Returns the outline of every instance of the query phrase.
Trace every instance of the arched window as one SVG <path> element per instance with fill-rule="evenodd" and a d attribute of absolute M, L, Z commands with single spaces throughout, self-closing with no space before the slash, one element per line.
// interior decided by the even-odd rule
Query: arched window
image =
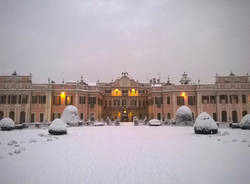
<path fill-rule="evenodd" d="M 222 111 L 221 114 L 222 123 L 223 122 L 227 122 L 227 112 L 226 111 Z"/>
<path fill-rule="evenodd" d="M 24 123 L 25 121 L 25 112 L 23 111 L 21 112 L 20 113 L 20 123 Z"/>
<path fill-rule="evenodd" d="M 4 115 L 3 111 L 0 111 L 0 120 L 3 119 Z"/>
<path fill-rule="evenodd" d="M 12 110 L 10 113 L 9 111 L 9 118 L 11 118 L 14 122 L 15 120 L 15 114 Z"/>
<path fill-rule="evenodd" d="M 237 111 L 232 111 L 232 119 L 233 123 L 237 123 L 238 122 Z"/>

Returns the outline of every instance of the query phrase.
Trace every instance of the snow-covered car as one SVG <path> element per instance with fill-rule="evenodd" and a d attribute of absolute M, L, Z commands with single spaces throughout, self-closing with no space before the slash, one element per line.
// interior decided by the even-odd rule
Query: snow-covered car
<path fill-rule="evenodd" d="M 101 122 L 97 121 L 92 124 L 95 126 L 104 126 L 105 125 L 104 122 Z"/>
<path fill-rule="evenodd" d="M 152 126 L 161 126 L 162 124 L 162 122 L 160 120 L 156 119 L 152 119 L 149 121 L 149 125 Z"/>
<path fill-rule="evenodd" d="M 228 125 L 232 128 L 241 128 L 239 123 L 231 123 Z"/>

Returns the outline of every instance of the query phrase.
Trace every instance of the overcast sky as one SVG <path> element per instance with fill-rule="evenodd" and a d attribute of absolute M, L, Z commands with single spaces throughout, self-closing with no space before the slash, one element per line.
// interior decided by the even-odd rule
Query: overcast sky
<path fill-rule="evenodd" d="M 202 83 L 212 83 L 216 74 L 227 75 L 232 71 L 239 75 L 250 74 L 250 0 L 87 0 L 0 0 L 0 75 L 9 75 L 16 69 L 19 75 L 33 74 L 33 82 L 47 82 L 48 76 L 57 82 L 73 80 L 79 80 L 83 74 L 85 81 L 110 81 L 117 78 L 121 72 L 126 71 L 134 78 L 140 81 L 146 81 L 150 78 L 161 76 L 161 81 L 166 81 L 169 75 L 172 82 L 177 82 L 184 71 L 188 73 L 194 82 L 200 79 Z"/>

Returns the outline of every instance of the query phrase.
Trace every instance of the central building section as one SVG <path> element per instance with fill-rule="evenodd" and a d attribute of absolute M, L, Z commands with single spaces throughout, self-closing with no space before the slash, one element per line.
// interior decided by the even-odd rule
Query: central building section
<path fill-rule="evenodd" d="M 134 80 L 129 78 L 127 72 L 122 73 L 122 77 L 110 83 L 103 83 L 99 84 L 101 92 L 103 96 L 103 117 L 109 117 L 114 120 L 114 119 L 118 118 L 122 121 L 132 121 L 134 116 L 138 117 L 138 118 L 142 119 L 147 116 L 147 96 L 148 92 L 147 88 L 147 84 L 139 83 Z"/>

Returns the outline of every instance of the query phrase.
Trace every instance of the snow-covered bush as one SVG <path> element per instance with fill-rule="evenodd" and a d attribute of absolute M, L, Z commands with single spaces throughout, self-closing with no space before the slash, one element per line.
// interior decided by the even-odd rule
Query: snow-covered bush
<path fill-rule="evenodd" d="M 149 121 L 149 125 L 152 126 L 159 126 L 163 123 L 159 120 L 157 119 L 152 119 Z"/>
<path fill-rule="evenodd" d="M 0 122 L 0 126 L 2 130 L 11 130 L 15 128 L 15 124 L 13 120 L 11 118 L 5 117 L 7 118 L 3 118 Z"/>
<path fill-rule="evenodd" d="M 176 114 L 176 125 L 193 125 L 193 121 L 192 112 L 189 107 L 185 106 L 181 106 L 181 107 L 177 109 Z"/>
<path fill-rule="evenodd" d="M 139 125 L 139 121 L 137 117 L 135 117 L 137 116 L 133 117 L 133 121 L 135 126 L 138 126 Z"/>
<path fill-rule="evenodd" d="M 61 118 L 67 125 L 72 126 L 78 126 L 80 121 L 78 114 L 78 111 L 76 107 L 72 105 L 67 105 L 69 106 L 65 106 L 67 107 L 65 108 Z"/>
<path fill-rule="evenodd" d="M 49 133 L 53 135 L 58 135 L 67 134 L 67 129 L 65 124 L 63 120 L 62 122 L 62 120 L 57 118 L 57 119 L 54 120 L 51 124 L 48 129 Z"/>
<path fill-rule="evenodd" d="M 250 114 L 248 114 L 244 116 L 240 122 L 240 127 L 243 129 L 250 129 Z"/>
<path fill-rule="evenodd" d="M 196 134 L 216 134 L 218 131 L 218 127 L 216 123 L 213 119 L 208 113 L 204 112 L 203 112 L 201 113 L 200 113 L 195 122 L 194 126 L 194 130 Z"/>
<path fill-rule="evenodd" d="M 111 125 L 112 123 L 111 119 L 108 117 L 107 117 L 106 121 L 107 125 Z"/>
<path fill-rule="evenodd" d="M 114 123 L 116 126 L 120 126 L 120 119 L 118 117 L 114 122 Z"/>

